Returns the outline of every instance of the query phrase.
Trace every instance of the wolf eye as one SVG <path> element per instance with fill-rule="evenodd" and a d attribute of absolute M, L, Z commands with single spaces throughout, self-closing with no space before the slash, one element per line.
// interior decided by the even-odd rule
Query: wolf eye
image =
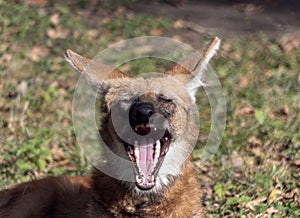
<path fill-rule="evenodd" d="M 173 100 L 164 96 L 159 96 L 158 99 L 160 102 L 169 103 L 173 101 Z"/>

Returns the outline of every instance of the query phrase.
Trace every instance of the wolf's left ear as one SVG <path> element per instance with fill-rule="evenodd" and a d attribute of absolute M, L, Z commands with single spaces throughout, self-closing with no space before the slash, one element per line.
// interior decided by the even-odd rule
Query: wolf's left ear
<path fill-rule="evenodd" d="M 210 60 L 216 53 L 216 52 L 220 46 L 220 44 L 221 40 L 217 37 L 216 36 L 204 53 L 203 56 L 198 52 L 195 52 L 190 55 L 182 60 L 169 71 L 166 72 L 167 75 L 171 75 L 179 78 L 184 84 L 186 89 L 192 98 L 195 99 L 195 95 L 199 87 L 205 85 L 205 84 L 202 80 L 203 73 L 204 73 L 207 68 L 208 64 Z"/>
<path fill-rule="evenodd" d="M 101 83 L 104 79 L 108 79 L 123 78 L 128 77 L 127 75 L 118 70 L 113 67 L 106 65 L 84 57 L 76 53 L 69 49 L 65 52 L 65 58 L 68 63 L 79 73 L 85 76 L 86 79 L 93 84 Z"/>

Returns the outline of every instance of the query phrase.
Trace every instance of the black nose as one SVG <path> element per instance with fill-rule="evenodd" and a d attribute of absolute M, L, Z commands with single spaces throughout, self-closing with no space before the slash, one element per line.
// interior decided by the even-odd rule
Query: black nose
<path fill-rule="evenodd" d="M 133 105 L 130 110 L 130 117 L 131 123 L 132 125 L 143 124 L 147 124 L 149 123 L 149 119 L 154 112 L 154 108 L 153 104 L 141 102 Z"/>

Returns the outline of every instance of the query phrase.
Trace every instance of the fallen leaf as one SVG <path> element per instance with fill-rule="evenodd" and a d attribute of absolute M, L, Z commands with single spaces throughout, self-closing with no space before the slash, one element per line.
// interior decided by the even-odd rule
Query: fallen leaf
<path fill-rule="evenodd" d="M 64 159 L 64 153 L 62 149 L 57 145 L 59 144 L 54 143 L 52 146 L 51 151 L 51 155 L 53 159 L 54 160 L 58 161 Z"/>
<path fill-rule="evenodd" d="M 292 164 L 296 166 L 300 166 L 300 159 L 296 159 L 292 161 Z"/>
<path fill-rule="evenodd" d="M 268 208 L 264 213 L 263 217 L 270 217 L 270 215 L 277 213 L 278 213 L 278 209 L 277 209 L 272 206 L 273 207 Z"/>
<path fill-rule="evenodd" d="M 279 41 L 279 45 L 284 51 L 288 52 L 296 48 L 300 48 L 300 30 L 299 32 L 289 33 L 283 36 L 281 40 Z"/>
<path fill-rule="evenodd" d="M 262 145 L 262 141 L 254 136 L 251 136 L 251 137 L 247 139 L 247 144 L 249 145 L 251 152 L 253 152 L 254 153 L 256 157 L 264 157 L 266 155 L 264 151 L 262 150 L 263 146 Z"/>
<path fill-rule="evenodd" d="M 46 47 L 38 46 L 33 47 L 29 52 L 27 52 L 26 56 L 30 58 L 32 61 L 37 62 L 42 58 L 44 58 L 49 55 L 49 49 Z"/>
<path fill-rule="evenodd" d="M 55 64 L 51 65 L 50 70 L 55 71 L 60 71 L 61 70 L 61 66 L 57 63 L 53 63 Z"/>
<path fill-rule="evenodd" d="M 66 127 L 70 125 L 70 122 L 66 119 L 65 118 L 62 122 L 62 127 Z M 60 89 L 60 94 L 63 95 L 65 95 L 62 93 L 66 93 L 64 89 Z"/>
<path fill-rule="evenodd" d="M 11 61 L 12 59 L 12 55 L 10 54 L 5 54 L 1 57 L 0 58 L 0 64 L 6 63 Z"/>
<path fill-rule="evenodd" d="M 117 8 L 115 12 L 117 15 L 122 14 L 124 14 L 126 12 L 126 8 L 127 7 L 121 6 Z"/>
<path fill-rule="evenodd" d="M 272 75 L 272 71 L 270 70 L 266 70 L 264 73 L 264 75 L 268 78 L 270 78 Z"/>
<path fill-rule="evenodd" d="M 59 17 L 60 17 L 59 13 L 55 13 L 51 15 L 50 18 L 50 22 L 54 27 L 58 26 L 59 22 Z"/>
<path fill-rule="evenodd" d="M 178 20 L 176 20 L 173 25 L 173 28 L 178 29 L 182 29 L 184 26 L 184 21 L 180 19 Z"/>
<path fill-rule="evenodd" d="M 244 162 L 242 157 L 237 151 L 233 151 L 231 155 L 230 156 L 230 160 L 233 168 L 238 169 L 239 169 L 243 166 Z"/>
<path fill-rule="evenodd" d="M 99 33 L 100 32 L 96 29 L 90 29 L 92 30 L 88 30 L 87 34 L 89 38 L 89 39 L 93 39 L 97 37 Z"/>
<path fill-rule="evenodd" d="M 44 8 L 38 8 L 38 15 L 42 17 L 47 16 L 48 13 L 46 9 Z"/>
<path fill-rule="evenodd" d="M 254 114 L 254 109 L 251 107 L 244 107 L 237 109 L 235 113 L 239 116 L 253 116 Z"/>
<path fill-rule="evenodd" d="M 62 39 L 66 39 L 69 35 L 70 31 L 65 29 L 63 29 L 59 27 L 57 28 L 51 28 L 47 29 L 47 36 L 52 39 L 58 39 L 58 38 Z"/>
<path fill-rule="evenodd" d="M 175 35 L 171 37 L 173 38 L 172 39 L 179 41 L 182 41 L 182 37 L 179 35 Z"/>
<path fill-rule="evenodd" d="M 79 37 L 80 36 L 80 32 L 75 30 L 72 32 L 73 39 L 74 37 L 75 39 Z"/>
<path fill-rule="evenodd" d="M 22 80 L 24 81 L 20 81 L 22 82 L 16 87 L 18 88 L 16 88 L 19 93 L 23 96 L 26 94 L 27 90 L 27 86 L 28 86 L 26 81 Z"/>
<path fill-rule="evenodd" d="M 53 81 L 50 85 L 49 87 L 56 88 L 60 85 L 59 84 L 58 81 Z"/>
<path fill-rule="evenodd" d="M 258 147 L 262 146 L 262 141 L 259 139 L 253 136 L 252 136 L 248 138 L 247 141 L 250 145 L 255 146 L 260 146 Z"/>
<path fill-rule="evenodd" d="M 102 19 L 102 24 L 107 24 L 111 22 L 111 18 L 110 17 L 106 17 Z"/>
<path fill-rule="evenodd" d="M 248 85 L 249 81 L 249 80 L 247 75 L 245 75 L 240 79 L 238 84 L 239 88 L 243 89 L 244 88 Z"/>
<path fill-rule="evenodd" d="M 239 51 L 236 51 L 228 53 L 228 57 L 233 60 L 237 62 L 240 62 L 241 60 L 242 59 L 240 53 L 239 55 Z"/>
<path fill-rule="evenodd" d="M 282 191 L 280 189 L 274 188 L 271 192 L 268 197 L 267 203 L 270 204 L 274 202 L 274 201 L 278 199 L 278 198 L 282 193 Z"/>
<path fill-rule="evenodd" d="M 47 4 L 47 0 L 22 0 L 20 1 L 26 4 L 37 6 L 42 7 L 46 5 Z"/>
<path fill-rule="evenodd" d="M 149 34 L 152 36 L 161 36 L 163 34 L 163 30 L 161 29 L 152 29 Z"/>
<path fill-rule="evenodd" d="M 246 202 L 246 207 L 247 207 L 252 210 L 255 211 L 255 206 L 259 205 L 259 204 L 264 202 L 268 199 L 267 198 L 266 196 L 261 196 L 263 197 L 260 197 L 254 200 L 247 203 Z"/>
<path fill-rule="evenodd" d="M 295 189 L 290 192 L 285 193 L 283 196 L 283 198 L 287 199 L 291 199 L 294 198 L 295 195 L 298 195 L 298 189 Z"/>

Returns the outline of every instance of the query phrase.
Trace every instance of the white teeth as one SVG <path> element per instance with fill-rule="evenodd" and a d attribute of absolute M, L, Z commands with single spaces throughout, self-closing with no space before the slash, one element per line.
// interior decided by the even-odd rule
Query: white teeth
<path fill-rule="evenodd" d="M 161 144 L 160 145 L 160 140 L 158 140 L 156 141 L 155 152 L 155 156 L 154 154 L 155 159 L 158 159 L 160 154 Z"/>
<path fill-rule="evenodd" d="M 151 175 L 151 177 L 148 181 L 151 183 L 153 183 L 155 179 L 154 175 Z"/>
<path fill-rule="evenodd" d="M 138 143 L 139 142 L 135 141 L 134 148 L 134 153 L 136 160 L 137 163 L 139 163 L 139 150 Z"/>
<path fill-rule="evenodd" d="M 137 183 L 141 183 L 142 181 L 142 180 L 139 175 L 136 175 L 136 181 Z"/>
<path fill-rule="evenodd" d="M 154 131 L 157 131 L 157 129 L 158 128 L 154 127 Z"/>
<path fill-rule="evenodd" d="M 141 127 L 144 127 L 144 125 L 142 124 L 138 124 L 140 125 L 135 126 L 134 130 L 137 131 L 139 131 L 137 130 Z"/>

